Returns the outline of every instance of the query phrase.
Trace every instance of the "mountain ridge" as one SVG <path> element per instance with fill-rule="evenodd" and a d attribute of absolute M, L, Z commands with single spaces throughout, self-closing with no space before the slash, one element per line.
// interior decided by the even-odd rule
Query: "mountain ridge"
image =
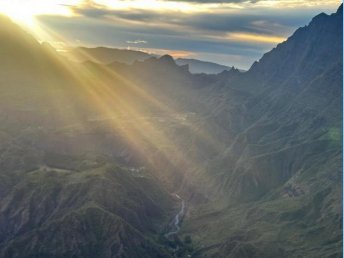
<path fill-rule="evenodd" d="M 148 53 L 142 51 L 125 49 L 121 49 L 105 47 L 96 47 L 92 48 L 86 47 L 76 47 L 72 48 L 68 48 L 60 53 L 64 56 L 72 60 L 72 61 L 81 62 L 88 60 L 98 63 L 105 64 L 110 64 L 115 62 L 130 65 L 137 61 L 143 61 L 149 59 L 153 57 L 158 58 L 164 55 L 160 55 Z M 175 62 L 180 66 L 189 65 L 189 69 L 191 73 L 196 74 L 198 73 L 213 74 L 221 73 L 223 71 L 232 69 L 230 67 L 212 62 L 204 61 L 196 59 L 179 58 L 175 58 Z"/>
<path fill-rule="evenodd" d="M 76 63 L 57 57 L 42 45 L 16 44 L 18 53 L 25 52 L 28 59 L 11 65 L 0 63 L 2 69 L 0 105 L 0 254 L 4 257 L 91 257 L 97 254 L 107 257 L 223 257 L 342 257 L 342 233 L 341 169 L 342 161 L 342 56 L 338 54 L 342 51 L 342 6 L 335 15 L 318 16 L 309 26 L 297 31 L 286 41 L 267 54 L 246 73 L 233 70 L 216 75 L 192 74 L 186 68 L 178 66 L 170 56 L 137 61 L 130 65 L 117 63 L 106 65 L 91 61 Z M 169 231 L 171 222 L 180 209 L 180 201 L 172 197 L 176 193 L 185 201 L 186 209 L 179 232 L 174 239 L 166 239 L 163 234 Z M 38 55 L 39 62 L 32 62 L 29 70 L 23 70 L 23 65 L 30 63 L 30 50 Z M 15 29 L 16 41 L 26 37 L 21 30 Z M 3 57 L 10 58 L 8 53 L 0 52 Z"/>

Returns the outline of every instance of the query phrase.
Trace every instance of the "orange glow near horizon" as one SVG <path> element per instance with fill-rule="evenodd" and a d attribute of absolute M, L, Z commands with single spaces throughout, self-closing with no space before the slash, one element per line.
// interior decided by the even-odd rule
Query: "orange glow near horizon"
<path fill-rule="evenodd" d="M 250 42 L 265 43 L 269 43 L 273 44 L 280 43 L 286 40 L 286 38 L 272 35 L 255 34 L 247 33 L 228 33 L 227 38 L 228 39 L 233 41 L 244 42 Z"/>

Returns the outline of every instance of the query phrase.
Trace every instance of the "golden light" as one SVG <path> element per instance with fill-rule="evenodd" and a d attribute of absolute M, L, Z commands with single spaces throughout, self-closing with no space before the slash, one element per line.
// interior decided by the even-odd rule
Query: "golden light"
<path fill-rule="evenodd" d="M 247 33 L 241 32 L 243 33 L 228 33 L 226 38 L 232 41 L 245 42 L 246 42 L 267 43 L 272 44 L 280 43 L 286 40 L 286 39 L 287 38 L 274 35 L 267 35 L 259 34 Z"/>
<path fill-rule="evenodd" d="M 186 2 L 174 1 L 150 0 L 136 0 L 132 1 L 112 0 L 95 0 L 91 3 L 97 4 L 101 6 L 116 10 L 144 10 L 164 12 L 170 11 L 171 12 L 179 12 L 190 13 L 203 12 L 208 10 L 212 8 L 218 7 L 221 5 L 216 3 L 211 3 L 197 4 L 185 1 Z M 230 6 L 234 6 L 233 4 L 229 4 Z"/>
<path fill-rule="evenodd" d="M 63 0 L 10 0 L 0 0 L 0 13 L 7 16 L 17 23 L 29 30 L 34 34 L 38 34 L 41 33 L 35 17 L 41 15 L 52 15 L 69 16 L 73 15 L 73 14 L 69 7 L 70 5 L 79 4 L 82 0 L 73 0 L 69 1 Z"/>

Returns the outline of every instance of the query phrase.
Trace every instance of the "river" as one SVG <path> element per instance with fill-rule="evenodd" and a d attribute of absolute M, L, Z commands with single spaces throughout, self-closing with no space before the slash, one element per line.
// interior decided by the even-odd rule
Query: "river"
<path fill-rule="evenodd" d="M 172 223 L 171 224 L 173 225 L 172 230 L 165 234 L 166 239 L 167 238 L 170 237 L 170 236 L 178 233 L 180 229 L 180 224 L 181 220 L 184 215 L 185 211 L 185 201 L 177 194 L 175 194 L 175 197 L 181 201 L 181 207 L 179 211 L 175 216 Z"/>

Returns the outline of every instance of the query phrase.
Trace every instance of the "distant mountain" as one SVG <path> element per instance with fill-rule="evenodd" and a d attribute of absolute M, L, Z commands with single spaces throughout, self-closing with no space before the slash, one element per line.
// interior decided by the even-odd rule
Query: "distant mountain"
<path fill-rule="evenodd" d="M 83 62 L 87 60 L 99 63 L 108 64 L 115 62 L 119 63 L 128 64 L 130 65 L 136 61 L 143 61 L 152 57 L 157 57 L 160 55 L 150 54 L 145 52 L 125 49 L 121 49 L 101 47 L 92 48 L 80 47 L 74 48 L 67 48 L 65 52 L 60 53 L 68 58 L 72 61 Z M 230 70 L 232 68 L 227 66 L 217 64 L 212 62 L 208 62 L 195 59 L 188 59 L 178 58 L 176 60 L 176 64 L 181 66 L 188 65 L 191 73 L 196 73 L 215 74 L 220 73 L 226 70 Z"/>
<path fill-rule="evenodd" d="M 177 59 L 176 60 L 176 64 L 179 65 L 188 65 L 189 67 L 190 72 L 195 74 L 198 73 L 212 74 L 216 74 L 233 69 L 230 67 L 211 62 L 203 61 L 195 59 L 189 59 L 179 58 Z"/>
<path fill-rule="evenodd" d="M 83 62 L 87 60 L 100 63 L 108 64 L 113 62 L 117 62 L 127 64 L 131 64 L 136 61 L 142 61 L 151 57 L 156 56 L 151 54 L 140 51 L 124 49 L 120 49 L 101 47 L 90 48 L 84 47 L 79 47 L 75 48 L 70 48 L 65 52 L 61 53 L 66 56 L 72 60 L 75 61 Z"/>

